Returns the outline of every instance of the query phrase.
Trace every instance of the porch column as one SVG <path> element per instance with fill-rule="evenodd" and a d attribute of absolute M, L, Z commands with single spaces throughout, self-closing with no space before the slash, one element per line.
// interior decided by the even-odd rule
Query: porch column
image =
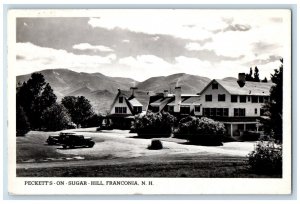
<path fill-rule="evenodd" d="M 244 131 L 246 131 L 246 123 L 244 123 Z"/>
<path fill-rule="evenodd" d="M 233 136 L 233 127 L 232 122 L 230 125 L 231 137 Z"/>

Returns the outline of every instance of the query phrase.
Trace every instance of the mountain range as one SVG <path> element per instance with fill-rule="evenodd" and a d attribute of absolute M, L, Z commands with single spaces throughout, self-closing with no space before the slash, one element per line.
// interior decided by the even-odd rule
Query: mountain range
<path fill-rule="evenodd" d="M 130 87 L 135 86 L 139 89 L 136 90 L 136 96 L 144 106 L 145 109 L 148 102 L 149 92 L 162 92 L 166 89 L 173 93 L 175 86 L 181 86 L 183 93 L 189 93 L 193 94 L 198 93 L 210 82 L 209 78 L 181 73 L 166 76 L 152 77 L 144 81 L 140 82 L 130 78 L 116 77 L 111 77 L 98 73 L 91 73 L 77 72 L 66 69 L 48 69 L 49 70 L 38 71 L 44 75 L 45 79 L 51 86 L 59 101 L 65 96 L 85 96 L 92 104 L 95 112 L 105 114 L 109 111 L 111 105 L 119 89 L 123 90 L 129 93 Z M 17 76 L 17 82 L 22 82 L 26 81 L 30 78 L 31 74 L 23 75 Z M 224 80 L 236 80 L 235 78 L 229 77 Z"/>

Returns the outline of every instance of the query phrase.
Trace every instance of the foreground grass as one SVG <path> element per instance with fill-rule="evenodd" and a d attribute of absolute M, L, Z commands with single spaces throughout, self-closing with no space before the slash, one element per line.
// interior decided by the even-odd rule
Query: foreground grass
<path fill-rule="evenodd" d="M 250 171 L 248 166 L 245 161 L 242 159 L 239 161 L 216 161 L 218 162 L 210 161 L 196 161 L 172 162 L 164 163 L 166 162 L 156 163 L 136 163 L 117 165 L 87 166 L 69 167 L 58 167 L 34 169 L 17 169 L 17 176 L 20 177 L 174 177 L 210 178 L 280 178 L 282 175 L 258 175 Z"/>

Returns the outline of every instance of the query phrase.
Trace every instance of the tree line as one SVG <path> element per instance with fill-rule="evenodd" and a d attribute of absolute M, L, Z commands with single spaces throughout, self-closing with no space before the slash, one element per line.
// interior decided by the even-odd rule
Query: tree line
<path fill-rule="evenodd" d="M 57 97 L 54 93 L 49 83 L 47 83 L 44 77 L 41 73 L 33 73 L 30 78 L 25 82 L 17 84 L 16 97 L 16 125 L 17 135 L 25 135 L 30 130 L 35 130 L 56 131 L 64 129 L 80 127 L 86 127 L 99 126 L 101 120 L 101 116 L 96 114 L 93 110 L 89 100 L 82 96 L 67 96 L 62 99 L 60 103 L 57 101 Z"/>
<path fill-rule="evenodd" d="M 253 70 L 251 66 L 250 69 L 250 70 L 248 74 L 246 74 L 245 79 L 246 81 L 261 82 L 267 83 L 268 81 L 266 77 L 262 80 L 260 80 L 259 74 L 259 70 L 257 66 L 256 65 L 254 69 L 254 73 L 253 75 Z"/>

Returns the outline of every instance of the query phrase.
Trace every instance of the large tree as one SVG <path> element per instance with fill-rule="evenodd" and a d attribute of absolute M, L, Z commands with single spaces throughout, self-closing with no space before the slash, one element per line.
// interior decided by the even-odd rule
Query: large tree
<path fill-rule="evenodd" d="M 274 69 L 275 73 L 271 75 L 271 79 L 272 81 L 275 85 L 271 87 L 270 92 L 270 101 L 269 101 L 264 104 L 264 108 L 266 111 L 266 115 L 269 117 L 263 121 L 265 132 L 273 137 L 277 140 L 282 141 L 282 111 L 283 107 L 282 103 L 283 97 L 283 59 L 280 59 L 281 63 L 282 63 L 279 69 Z"/>
<path fill-rule="evenodd" d="M 83 96 L 77 96 L 79 97 L 71 96 L 67 96 L 63 98 L 61 102 L 66 108 L 71 117 L 73 122 L 78 126 L 82 126 L 87 120 L 95 114 L 93 111 L 92 106 L 90 103 L 90 101 Z"/>
<path fill-rule="evenodd" d="M 50 107 L 49 107 L 42 113 L 42 117 L 41 118 L 43 122 L 43 126 L 46 130 L 51 131 L 56 131 L 64 129 L 67 129 L 71 123 L 71 119 L 66 109 L 63 105 L 55 103 Z"/>
<path fill-rule="evenodd" d="M 17 136 L 24 136 L 30 129 L 30 125 L 28 121 L 28 119 L 25 113 L 25 112 L 21 106 L 17 106 L 16 111 L 16 132 Z"/>
<path fill-rule="evenodd" d="M 41 114 L 49 107 L 55 103 L 57 98 L 52 89 L 50 85 L 45 80 L 44 76 L 40 73 L 33 73 L 28 81 L 23 83 L 22 85 L 17 88 L 17 106 L 22 106 L 27 116 L 30 123 L 31 128 L 36 129 L 40 129 L 42 126 Z"/>

